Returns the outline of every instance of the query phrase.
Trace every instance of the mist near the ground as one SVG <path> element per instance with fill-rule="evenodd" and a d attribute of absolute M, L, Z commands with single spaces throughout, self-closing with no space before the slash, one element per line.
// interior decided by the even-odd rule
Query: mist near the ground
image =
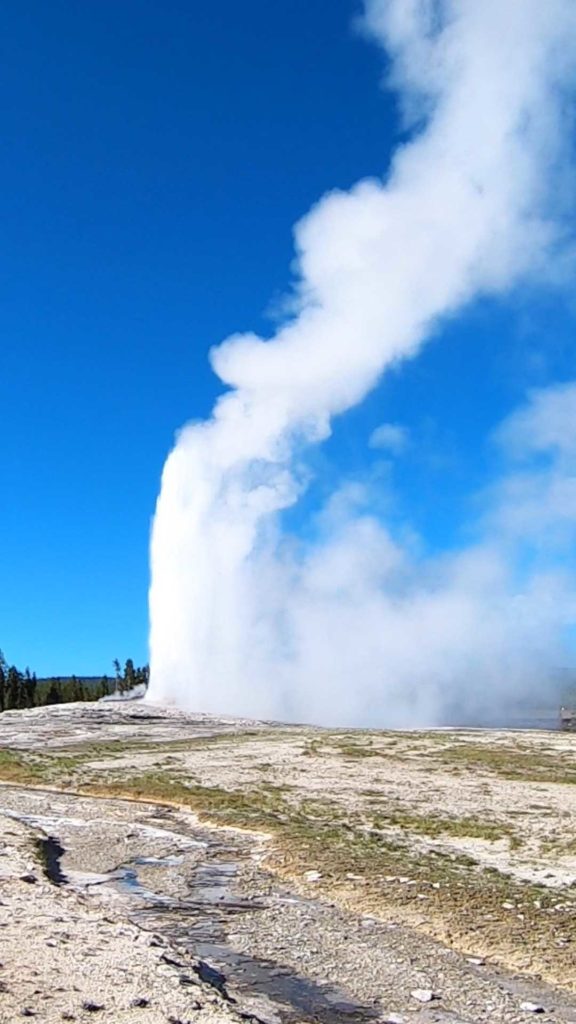
<path fill-rule="evenodd" d="M 569 261 L 566 229 L 567 97 L 576 65 L 576 9 L 570 0 L 445 0 L 366 0 L 362 29 L 381 45 L 389 62 L 386 82 L 399 92 L 413 140 L 399 148 L 384 179 L 361 180 L 350 192 L 329 192 L 295 228 L 298 274 L 291 316 L 271 339 L 239 334 L 211 351 L 212 367 L 227 387 L 208 422 L 186 425 L 165 465 L 151 540 L 151 698 L 196 710 L 333 724 L 398 726 L 436 724 L 458 715 L 475 722 L 522 699 L 537 701 L 566 657 L 566 642 L 576 614 L 576 588 L 566 555 L 573 547 L 576 504 L 574 422 L 576 387 L 569 384 L 536 393 L 496 431 L 502 469 L 490 492 L 479 497 L 467 544 L 442 555 L 429 555 L 409 524 L 393 531 L 374 512 L 370 482 L 344 479 L 301 539 L 282 530 L 282 512 L 297 503 L 307 484 L 305 449 L 328 438 L 332 418 L 358 404 L 389 367 L 415 356 L 439 323 L 482 295 L 504 294 L 521 282 L 556 278 Z M 398 456 L 407 439 L 400 425 L 384 424 L 370 442 Z"/>

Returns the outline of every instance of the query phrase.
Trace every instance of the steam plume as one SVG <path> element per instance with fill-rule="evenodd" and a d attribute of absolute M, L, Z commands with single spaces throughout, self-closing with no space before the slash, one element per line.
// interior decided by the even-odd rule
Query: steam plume
<path fill-rule="evenodd" d="M 527 275 L 544 272 L 562 243 L 562 226 L 553 201 L 563 163 L 563 99 L 576 63 L 576 6 L 565 0 L 366 0 L 363 25 L 391 58 L 390 84 L 398 90 L 408 127 L 424 124 L 411 141 L 397 151 L 385 180 L 363 180 L 348 192 L 330 192 L 295 228 L 298 269 L 297 311 L 268 341 L 251 334 L 232 337 L 210 352 L 213 369 L 228 388 L 208 421 L 183 428 L 164 468 L 151 545 L 151 696 L 200 710 L 329 722 L 400 724 L 438 721 L 461 702 L 476 711 L 490 686 L 525 687 L 559 654 L 562 625 L 574 606 L 571 581 L 542 558 L 525 559 L 526 548 L 541 549 L 534 522 L 514 523 L 515 488 L 533 486 L 526 426 L 531 416 L 538 430 L 540 404 L 559 395 L 537 396 L 499 436 L 508 461 L 469 549 L 432 561 L 421 558 L 411 543 L 400 544 L 369 511 L 370 497 L 360 485 L 344 482 L 315 522 L 315 541 L 299 545 L 282 534 L 280 513 L 297 501 L 307 483 L 300 454 L 329 435 L 332 418 L 359 403 L 390 365 L 415 355 L 439 321 L 479 295 L 503 292 Z M 566 476 L 566 454 L 547 445 L 549 486 Z"/>

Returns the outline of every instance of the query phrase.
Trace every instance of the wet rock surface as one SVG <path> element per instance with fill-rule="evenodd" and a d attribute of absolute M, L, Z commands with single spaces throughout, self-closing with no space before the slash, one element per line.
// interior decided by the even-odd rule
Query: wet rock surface
<path fill-rule="evenodd" d="M 43 1020 L 178 1021 L 245 1019 L 280 1024 L 311 1020 L 324 1024 L 376 1020 L 473 1024 L 480 1021 L 522 1022 L 535 1016 L 529 1005 L 541 1008 L 538 1018 L 559 1024 L 576 1021 L 576 1002 L 552 990 L 475 963 L 404 927 L 345 912 L 324 901 L 304 898 L 278 883 L 264 869 L 267 838 L 257 833 L 204 825 L 193 814 L 166 807 L 3 786 L 0 790 L 0 817 L 3 835 L 0 920 L 0 978 L 6 987 L 0 998 L 8 1013 L 2 1020 L 16 1020 L 23 1009 Z M 15 972 L 8 970 L 10 935 L 20 937 L 20 958 Z M 30 886 L 20 879 L 30 869 L 39 878 L 34 890 L 34 914 L 30 917 Z M 32 926 L 35 945 L 44 951 L 28 963 L 26 946 Z M 42 852 L 49 871 L 41 875 Z M 75 969 L 63 967 L 76 958 Z"/>
<path fill-rule="evenodd" d="M 535 733 L 520 739 L 510 733 L 352 734 L 182 713 L 141 704 L 116 706 L 70 706 L 0 715 L 0 751 L 17 752 L 5 761 L 14 783 L 0 785 L 0 1021 L 7 1024 L 28 1017 L 50 1024 L 64 1020 L 113 1024 L 211 1024 L 245 1020 L 263 1024 L 338 1024 L 372 1020 L 396 1024 L 517 1024 L 533 1019 L 576 1024 L 576 998 L 562 989 L 576 986 L 569 923 L 574 911 L 574 857 L 566 844 L 576 813 L 572 776 L 576 771 L 572 738 Z M 511 899 L 508 890 L 489 906 L 475 905 L 467 946 L 454 929 L 434 939 L 434 907 L 451 928 L 450 902 L 462 892 L 466 874 L 438 880 L 421 872 L 432 849 L 441 865 L 459 858 L 475 879 L 484 868 L 539 882 L 554 895 L 538 892 L 530 919 L 525 891 Z M 484 936 L 510 934 L 511 962 L 537 974 L 542 957 L 542 933 L 537 957 L 531 921 L 550 920 L 558 928 L 547 933 L 562 955 L 557 988 L 497 968 L 487 937 L 478 942 L 475 914 L 484 920 Z M 324 821 L 315 860 L 301 843 L 296 869 L 273 837 L 251 829 L 251 813 L 265 809 L 272 820 Z M 368 861 L 337 861 L 340 834 L 364 841 L 375 833 L 396 851 L 393 871 L 382 870 L 369 891 Z M 110 789 L 147 776 L 149 785 L 162 784 L 164 797 L 146 803 L 136 785 L 133 800 L 109 799 Z M 218 822 L 208 823 L 182 807 L 195 786 L 209 820 L 211 807 L 220 808 Z M 248 828 L 223 827 L 223 807 L 231 814 L 244 811 Z M 252 794 L 252 802 L 234 804 L 229 795 Z M 330 864 L 324 835 L 334 842 Z M 79 795 L 87 784 L 92 795 Z"/>

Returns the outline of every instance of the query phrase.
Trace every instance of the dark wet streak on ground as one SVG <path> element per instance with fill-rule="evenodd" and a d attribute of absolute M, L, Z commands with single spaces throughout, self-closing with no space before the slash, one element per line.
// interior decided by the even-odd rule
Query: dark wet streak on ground
<path fill-rule="evenodd" d="M 159 933 L 175 946 L 200 960 L 196 973 L 232 1001 L 242 1003 L 242 999 L 257 996 L 269 1004 L 271 1013 L 263 1019 L 287 1024 L 304 1019 L 322 1024 L 348 1024 L 377 1018 L 376 1008 L 358 1003 L 344 992 L 330 985 L 321 985 L 273 960 L 251 957 L 235 951 L 227 941 L 227 926 L 236 915 L 265 909 L 268 903 L 257 900 L 238 898 L 233 892 L 233 884 L 238 872 L 238 865 L 232 861 L 220 860 L 205 861 L 198 866 L 188 884 L 189 894 L 185 899 L 176 899 L 153 892 L 140 882 L 138 869 L 143 863 L 148 867 L 166 867 L 165 859 L 137 858 L 115 872 L 114 886 L 122 893 L 128 893 L 140 901 L 140 906 L 131 913 L 131 920 L 140 927 Z"/>
<path fill-rule="evenodd" d="M 61 859 L 65 853 L 65 850 L 58 840 L 52 836 L 37 838 L 37 847 L 39 852 L 45 876 L 54 884 L 59 886 L 67 884 L 68 880 L 66 875 L 62 872 L 61 865 Z"/>

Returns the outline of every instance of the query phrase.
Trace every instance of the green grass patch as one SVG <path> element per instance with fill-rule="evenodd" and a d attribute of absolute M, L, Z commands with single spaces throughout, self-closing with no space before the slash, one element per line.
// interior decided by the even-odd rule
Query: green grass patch
<path fill-rule="evenodd" d="M 475 838 L 493 842 L 514 836 L 514 830 L 508 825 L 494 821 L 487 821 L 471 816 L 459 817 L 444 817 L 437 815 L 419 815 L 400 810 L 375 815 L 375 825 L 380 828 L 395 827 L 407 832 L 427 836 L 432 838 L 446 836 L 456 838 Z"/>
<path fill-rule="evenodd" d="M 576 763 L 563 761 L 559 755 L 535 750 L 517 743 L 511 746 L 481 744 L 464 742 L 433 751 L 431 756 L 445 764 L 454 767 L 463 767 L 489 771 L 507 779 L 547 783 L 576 784 Z"/>
<path fill-rule="evenodd" d="M 0 752 L 0 781 L 28 784 L 38 781 L 41 776 L 41 772 L 37 768 L 26 755 L 11 750 L 3 749 Z"/>

